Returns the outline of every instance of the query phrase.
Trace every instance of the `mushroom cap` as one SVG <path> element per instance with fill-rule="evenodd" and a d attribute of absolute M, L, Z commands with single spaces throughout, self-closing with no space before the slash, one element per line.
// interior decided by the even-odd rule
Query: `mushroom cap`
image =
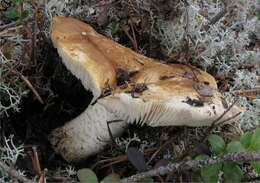
<path fill-rule="evenodd" d="M 94 96 L 94 100 L 100 97 L 97 102 L 105 106 L 108 111 L 115 113 L 128 122 L 140 121 L 143 123 L 147 123 L 152 126 L 179 125 L 198 126 L 209 125 L 225 111 L 227 107 L 222 95 L 218 91 L 215 79 L 209 74 L 199 69 L 189 66 L 177 64 L 166 65 L 159 62 L 136 53 L 99 34 L 87 24 L 73 18 L 55 17 L 53 21 L 51 35 L 52 40 L 67 68 L 76 76 L 81 80 L 86 89 L 91 90 Z M 123 86 L 118 84 L 117 71 L 119 68 L 129 73 L 134 72 L 128 79 Z M 229 117 L 241 111 L 238 107 L 233 107 L 225 117 Z M 101 96 L 108 87 L 111 91 L 109 96 Z"/>
<path fill-rule="evenodd" d="M 99 97 L 107 87 L 114 88 L 116 87 L 116 68 L 120 68 L 124 70 L 135 71 L 150 63 L 153 63 L 151 59 L 146 58 L 146 57 L 136 53 L 130 49 L 122 46 L 98 33 L 89 25 L 76 19 L 68 17 L 54 17 L 52 22 L 51 37 L 54 47 L 57 48 L 58 52 L 67 68 L 77 77 L 81 80 L 86 89 L 92 91 L 94 97 L 93 101 Z"/>

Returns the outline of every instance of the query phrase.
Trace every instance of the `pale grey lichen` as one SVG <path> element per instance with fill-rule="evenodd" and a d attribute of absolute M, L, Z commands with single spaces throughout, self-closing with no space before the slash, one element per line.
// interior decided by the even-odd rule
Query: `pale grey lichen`
<path fill-rule="evenodd" d="M 134 133 L 133 137 L 123 138 L 115 138 L 116 145 L 118 146 L 126 152 L 129 146 L 132 142 L 141 142 L 141 139 L 136 135 L 138 134 Z"/>
<path fill-rule="evenodd" d="M 24 156 L 24 148 L 23 144 L 17 145 L 15 144 L 13 140 L 13 136 L 9 136 L 9 138 L 4 138 L 4 142 L 3 146 L 0 146 L 0 160 L 7 164 L 10 167 L 14 167 L 14 166 L 17 161 L 18 157 L 23 156 Z M 0 169 L 0 183 L 4 183 L 9 182 L 9 178 L 6 172 Z M 17 171 L 21 174 L 19 175 L 24 175 L 24 172 L 19 170 Z"/>
<path fill-rule="evenodd" d="M 188 11 L 187 35 L 190 37 L 190 50 L 193 50 L 191 62 L 202 67 L 206 70 L 213 67 L 217 70 L 216 72 L 220 75 L 232 75 L 234 81 L 230 85 L 228 100 L 233 98 L 229 96 L 236 90 L 250 89 L 259 87 L 258 79 L 259 81 L 260 51 L 260 47 L 249 45 L 254 41 L 260 37 L 260 24 L 256 16 L 257 12 L 260 8 L 260 4 L 258 0 L 240 1 L 228 1 L 226 7 L 227 13 L 215 23 L 209 26 L 208 30 L 203 29 L 203 26 L 209 23 L 209 20 L 222 10 L 225 6 L 221 1 L 202 1 L 188 0 L 189 6 L 182 5 L 182 13 L 181 17 L 176 17 L 175 20 L 169 21 L 158 21 L 157 26 L 159 30 L 159 38 L 164 49 L 167 54 L 181 52 L 180 48 L 185 30 L 185 17 Z M 238 124 L 242 128 L 246 129 L 258 126 L 260 125 L 260 117 L 259 110 L 255 104 L 256 100 L 252 101 L 241 98 L 239 100 L 239 104 L 246 106 L 246 111 Z M 238 67 L 250 64 L 253 68 L 249 70 Z"/>
<path fill-rule="evenodd" d="M 77 181 L 75 179 L 76 175 L 77 177 L 77 172 L 74 166 L 70 165 L 66 165 L 65 167 L 58 167 L 53 173 L 52 171 L 53 176 L 58 176 L 58 177 L 62 176 L 66 178 L 67 180 L 68 181 L 72 183 L 76 183 Z"/>
<path fill-rule="evenodd" d="M 4 115 L 8 116 L 8 111 L 10 110 L 19 111 L 19 106 L 21 99 L 22 96 L 26 93 L 24 84 L 20 79 L 18 74 L 13 74 L 11 70 L 9 69 L 15 65 L 17 61 L 13 59 L 7 59 L 5 55 L 3 53 L 1 49 L 0 50 L 0 76 L 1 80 L 0 85 L 0 96 L 1 94 L 0 101 L 0 117 L 4 117 L 2 116 Z M 16 53 L 16 49 L 12 50 L 14 51 L 12 55 L 17 56 L 19 52 L 19 49 Z"/>

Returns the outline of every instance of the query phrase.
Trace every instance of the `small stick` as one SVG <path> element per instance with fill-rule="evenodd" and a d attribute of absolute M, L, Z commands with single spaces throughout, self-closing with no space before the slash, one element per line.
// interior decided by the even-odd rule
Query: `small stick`
<path fill-rule="evenodd" d="M 12 27 L 16 25 L 18 21 L 14 22 L 12 22 L 8 24 L 2 25 L 0 27 L 0 31 L 1 31 L 8 28 Z"/>
<path fill-rule="evenodd" d="M 2 25 L 0 27 L 0 31 L 10 28 L 12 28 L 18 26 L 19 26 L 23 23 L 29 21 L 31 21 L 31 18 L 29 17 L 26 18 L 22 20 L 24 21 L 19 20 L 12 22 L 8 24 Z"/>
<path fill-rule="evenodd" d="M 112 166 L 112 165 L 117 164 L 124 161 L 128 160 L 127 156 L 125 155 L 126 156 L 122 156 L 121 158 L 114 161 L 113 162 L 109 162 L 109 163 L 102 166 L 101 165 L 101 169 Z"/>
<path fill-rule="evenodd" d="M 157 155 L 158 154 L 169 144 L 175 139 L 173 138 L 170 139 L 163 144 L 153 153 L 151 157 L 147 163 L 147 164 L 151 164 L 150 163 Z"/>
<path fill-rule="evenodd" d="M 257 95 L 260 95 L 260 87 L 255 87 L 257 88 L 253 88 L 245 90 L 240 90 L 234 91 L 234 94 L 237 96 L 242 96 L 250 99 L 254 99 L 257 98 Z"/>
<path fill-rule="evenodd" d="M 33 146 L 31 147 L 32 151 L 31 157 L 33 165 L 35 172 L 39 178 L 42 176 L 40 164 L 38 156 L 37 150 L 35 146 Z"/>
<path fill-rule="evenodd" d="M 118 159 L 105 165 L 101 167 L 101 169 L 104 168 L 108 167 L 115 164 L 128 160 L 128 156 L 126 155 L 122 155 L 124 156 L 120 156 L 120 159 Z M 152 149 L 148 149 L 144 151 L 144 155 L 148 155 L 155 151 L 155 148 L 150 148 Z"/>
<path fill-rule="evenodd" d="M 135 32 L 131 18 L 130 20 L 129 24 L 130 22 L 130 27 L 132 32 L 134 43 L 134 45 L 133 45 L 136 52 L 138 51 L 138 46 L 136 38 Z"/>
<path fill-rule="evenodd" d="M 138 49 L 135 41 L 131 36 L 124 26 L 123 25 L 122 29 L 130 40 L 133 46 L 135 51 L 138 51 Z"/>
<path fill-rule="evenodd" d="M 174 163 L 171 163 L 166 166 L 150 170 L 146 172 L 139 173 L 129 177 L 121 180 L 120 182 L 123 183 L 130 183 L 137 182 L 142 179 L 147 177 L 151 177 L 159 175 L 165 175 L 170 173 L 187 171 L 194 168 L 202 168 L 210 165 L 217 164 L 229 161 L 234 162 L 246 162 L 251 161 L 260 160 L 260 152 L 237 152 L 233 153 L 228 153 L 220 156 L 214 157 L 204 160 L 194 160 L 182 161 Z"/>
<path fill-rule="evenodd" d="M 38 100 L 41 104 L 45 104 L 44 103 L 41 97 L 37 91 L 33 86 L 29 80 L 23 75 L 21 74 L 20 76 L 23 81 L 24 81 L 34 94 Z"/>
<path fill-rule="evenodd" d="M 128 159 L 127 155 L 123 154 L 125 155 L 122 155 L 108 159 L 98 161 L 95 165 L 92 166 L 92 170 L 93 169 L 99 165 L 100 164 L 107 163 L 109 163 L 105 165 L 100 168 L 104 168 L 120 162 L 128 160 Z M 156 148 L 152 148 L 144 150 L 144 155 L 148 155 L 156 151 L 158 149 Z"/>
<path fill-rule="evenodd" d="M 241 112 L 239 112 L 234 115 L 218 123 L 218 125 L 221 124 L 226 123 L 224 122 L 230 121 L 230 120 L 235 118 L 241 114 Z"/>
<path fill-rule="evenodd" d="M 222 124 L 236 117 L 240 114 L 242 113 L 240 112 L 238 113 L 233 116 L 230 117 L 220 122 L 219 122 L 231 109 L 236 103 L 238 99 L 237 99 L 227 108 L 228 109 L 221 114 L 223 115 L 221 115 L 215 120 L 213 122 L 206 130 L 205 135 L 200 139 L 195 147 L 199 145 L 198 144 L 205 142 L 209 134 L 215 129 L 217 125 Z M 192 152 L 193 152 L 194 148 L 188 150 L 183 152 L 181 156 L 180 155 L 179 159 L 182 159 Z"/>
<path fill-rule="evenodd" d="M 213 131 L 218 124 L 219 121 L 231 110 L 233 106 L 237 103 L 238 99 L 236 99 L 227 109 L 227 110 L 223 112 L 223 114 L 219 116 L 216 120 L 213 121 L 210 127 L 208 127 L 205 133 L 205 135 L 202 140 L 201 142 L 204 142 L 206 138 L 208 135 L 209 134 Z M 239 113 L 240 114 L 235 114 L 237 115 L 241 114 Z M 232 119 L 235 117 L 230 118 Z M 220 122 L 223 123 L 225 122 Z M 226 123 L 226 120 L 225 121 Z"/>
<path fill-rule="evenodd" d="M 38 183 L 44 183 L 45 181 L 46 176 L 48 172 L 48 169 L 45 168 L 39 179 Z"/>
<path fill-rule="evenodd" d="M 208 31 L 210 27 L 210 25 L 212 25 L 219 21 L 224 15 L 225 17 L 225 15 L 227 12 L 227 8 L 226 7 L 224 8 L 211 19 L 208 24 L 204 25 L 203 28 L 205 31 Z"/>

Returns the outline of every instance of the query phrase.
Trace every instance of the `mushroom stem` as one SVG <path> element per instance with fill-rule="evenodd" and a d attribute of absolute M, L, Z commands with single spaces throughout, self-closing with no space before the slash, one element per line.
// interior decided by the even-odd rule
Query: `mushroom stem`
<path fill-rule="evenodd" d="M 111 141 L 109 133 L 107 127 L 107 121 L 117 120 L 119 119 L 116 115 L 109 112 L 101 104 L 97 103 L 90 106 L 80 115 L 63 126 L 52 131 L 49 137 L 49 139 L 54 148 L 57 153 L 62 155 L 64 159 L 70 162 L 73 161 L 78 161 L 94 154 L 104 149 L 105 145 L 107 145 L 109 141 Z M 121 134 L 127 125 L 125 122 L 119 123 L 113 123 L 109 125 L 113 136 L 117 136 Z"/>

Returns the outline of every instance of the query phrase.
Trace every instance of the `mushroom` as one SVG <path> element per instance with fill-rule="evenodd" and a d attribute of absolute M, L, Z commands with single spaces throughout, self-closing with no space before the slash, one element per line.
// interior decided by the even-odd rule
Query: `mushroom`
<path fill-rule="evenodd" d="M 76 77 L 80 79 L 84 87 L 92 92 L 94 96 L 92 102 L 84 112 L 74 119 L 63 126 L 52 131 L 49 137 L 51 143 L 55 151 L 68 161 L 78 161 L 88 157 L 102 150 L 111 141 L 107 126 L 107 121 L 119 120 L 123 122 L 110 124 L 110 128 L 114 136 L 120 135 L 129 123 L 133 123 L 146 124 L 150 126 L 208 126 L 221 115 L 226 110 L 227 106 L 223 97 L 219 92 L 217 86 L 215 79 L 209 74 L 199 69 L 189 66 L 177 64 L 167 65 L 139 54 L 97 33 L 91 26 L 73 18 L 63 17 L 54 17 L 52 23 L 51 38 L 54 45 L 68 70 L 70 70 Z M 224 120 L 236 114 L 242 110 L 235 105 L 224 117 Z"/>

